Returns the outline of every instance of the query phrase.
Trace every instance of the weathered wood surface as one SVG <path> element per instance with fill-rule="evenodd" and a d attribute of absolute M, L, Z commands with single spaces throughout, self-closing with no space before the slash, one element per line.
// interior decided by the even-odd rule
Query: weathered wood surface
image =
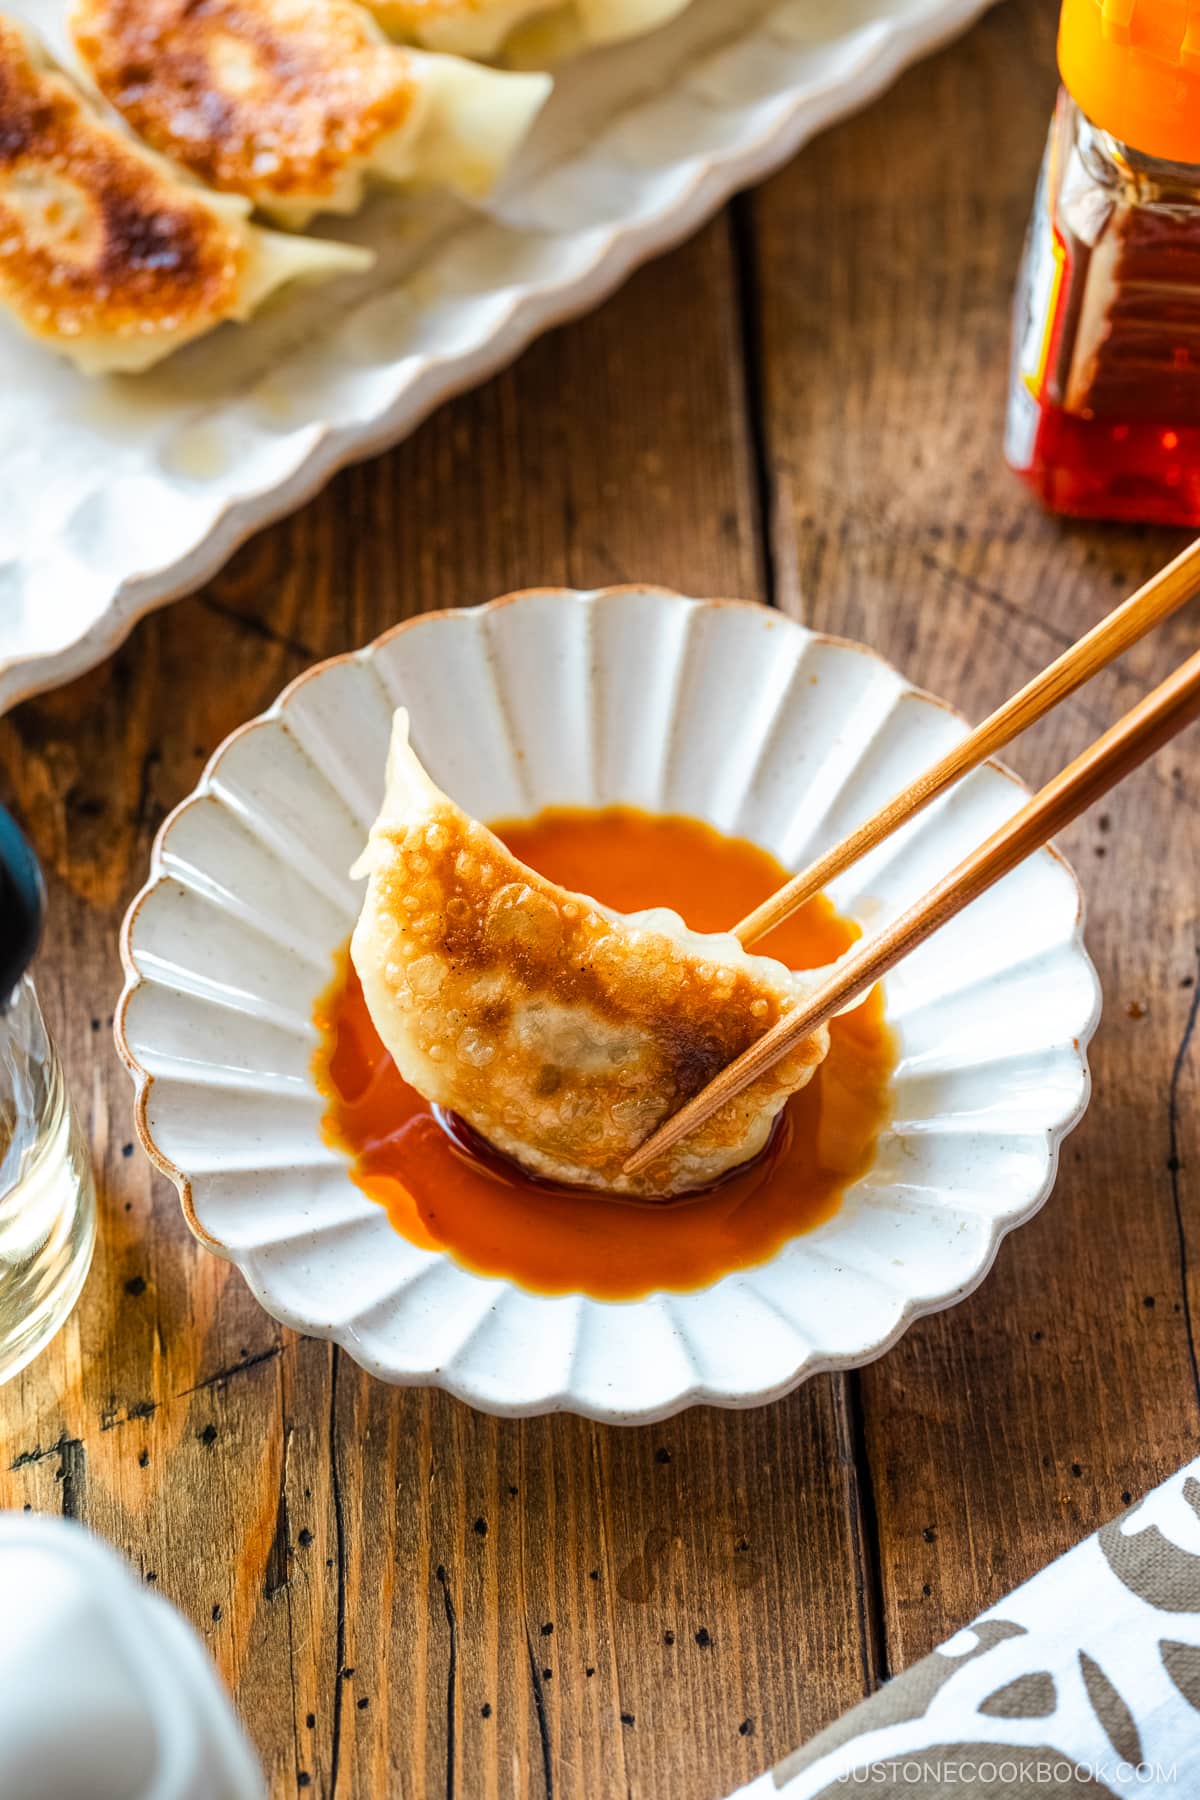
<path fill-rule="evenodd" d="M 339 478 L 297 517 L 254 540 L 206 591 L 149 620 L 101 671 L 0 721 L 0 791 L 27 822 L 50 876 L 52 916 L 39 982 L 88 1120 L 101 1182 L 102 1242 L 82 1306 L 50 1350 L 0 1396 L 0 1504 L 70 1513 L 111 1540 L 197 1623 L 231 1685 L 278 1794 L 713 1798 L 756 1773 L 1174 1466 L 1194 1448 L 1200 1403 L 1191 1320 L 1200 1216 L 1196 746 L 1185 741 L 1070 835 L 1108 1005 L 1094 1056 L 1096 1095 L 1044 1214 L 1007 1243 L 985 1287 L 856 1378 L 819 1378 L 783 1403 L 740 1416 L 702 1409 L 650 1431 L 608 1430 L 568 1419 L 502 1424 L 439 1396 L 389 1391 L 324 1344 L 277 1330 L 231 1270 L 193 1245 L 171 1190 L 133 1149 L 129 1085 L 110 1045 L 118 919 L 144 874 L 152 832 L 218 740 L 314 658 L 358 644 L 400 616 L 537 583 L 658 579 L 690 591 L 768 598 L 810 623 L 870 642 L 978 717 L 1178 546 L 1178 534 L 1063 526 L 1041 516 L 999 464 L 1009 294 L 1053 89 L 1050 0 L 1011 0 L 862 117 L 844 126 L 589 318 L 541 342 L 512 371 L 440 412 L 409 444 Z M 1031 736 L 1011 760 L 1041 779 L 1195 642 L 1186 614 Z"/>

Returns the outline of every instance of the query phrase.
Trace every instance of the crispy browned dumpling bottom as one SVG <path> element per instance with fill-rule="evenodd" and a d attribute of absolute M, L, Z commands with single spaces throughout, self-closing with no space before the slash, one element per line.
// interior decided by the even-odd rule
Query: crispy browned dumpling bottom
<path fill-rule="evenodd" d="M 339 0 L 156 0 L 79 0 L 71 16 L 74 40 L 98 87 L 144 140 L 214 186 L 264 199 L 302 196 L 313 203 L 334 194 L 349 166 L 368 159 L 379 140 L 403 126 L 414 104 L 415 89 L 406 58 L 373 34 L 367 14 Z"/>
<path fill-rule="evenodd" d="M 400 714 L 390 759 L 387 796 L 363 860 L 371 879 L 351 950 L 374 1022 L 403 1076 L 426 1097 L 459 1114 L 488 1141 L 543 1178 L 663 1198 L 704 1186 L 760 1151 L 786 1098 L 808 1082 L 829 1048 L 827 1031 L 815 1034 L 641 1176 L 625 1177 L 621 1165 L 651 1130 L 775 1023 L 813 982 L 768 959 L 750 956 L 729 936 L 700 936 L 666 911 L 624 917 L 558 887 L 519 862 L 487 828 L 472 820 L 434 786 L 408 746 L 406 719 Z"/>
<path fill-rule="evenodd" d="M 275 289 L 295 279 L 320 278 L 363 268 L 373 260 L 368 252 L 350 246 L 263 230 L 251 223 L 245 200 L 207 192 L 108 122 L 28 33 L 0 14 L 0 298 L 29 333 L 72 358 L 86 373 L 141 371 L 226 320 L 244 320 Z"/>
<path fill-rule="evenodd" d="M 319 211 L 352 212 L 361 204 L 367 182 L 433 184 L 472 196 L 487 192 L 527 132 L 550 89 L 547 76 L 501 71 L 392 44 L 357 0 L 75 0 L 71 26 L 78 52 L 102 92 L 146 142 L 208 183 L 245 197 L 279 223 L 298 227 Z"/>
<path fill-rule="evenodd" d="M 0 292 L 29 329 L 66 346 L 93 335 L 137 336 L 186 327 L 197 333 L 226 316 L 235 305 L 245 258 L 239 225 L 211 209 L 202 193 L 180 183 L 103 121 L 19 27 L 0 15 Z"/>

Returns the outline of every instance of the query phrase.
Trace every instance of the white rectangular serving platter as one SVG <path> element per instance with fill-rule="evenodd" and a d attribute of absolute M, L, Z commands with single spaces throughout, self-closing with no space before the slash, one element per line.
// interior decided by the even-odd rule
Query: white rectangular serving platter
<path fill-rule="evenodd" d="M 819 130 L 876 95 L 905 65 L 972 22 L 991 0 L 697 0 L 677 21 L 647 39 L 582 57 L 561 71 L 554 94 L 505 184 L 481 213 L 437 197 L 377 196 L 356 221 L 337 221 L 329 234 L 371 244 L 379 260 L 369 275 L 282 296 L 245 327 L 225 327 L 146 375 L 88 381 L 0 316 L 0 709 L 81 673 L 108 655 L 146 611 L 202 583 L 250 533 L 309 498 L 338 467 L 402 439 L 443 400 L 495 372 L 545 329 L 599 302 L 637 265 L 695 230 L 732 192 L 777 168 Z M 68 61 L 62 0 L 7 0 Z"/>

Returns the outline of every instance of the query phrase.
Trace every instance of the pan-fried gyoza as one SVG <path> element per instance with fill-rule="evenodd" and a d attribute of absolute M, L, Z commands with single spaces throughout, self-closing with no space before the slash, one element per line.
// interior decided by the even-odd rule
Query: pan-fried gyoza
<path fill-rule="evenodd" d="M 539 1176 L 624 1193 L 665 1197 L 707 1186 L 761 1150 L 786 1099 L 809 1081 L 829 1049 L 828 1031 L 815 1033 L 705 1126 L 639 1177 L 625 1177 L 621 1165 L 651 1129 L 778 1020 L 819 977 L 746 952 L 730 934 L 694 934 L 674 912 L 659 910 L 624 916 L 550 882 L 518 861 L 490 830 L 470 818 L 435 786 L 408 744 L 407 717 L 396 715 L 384 803 L 356 872 L 371 877 L 351 952 L 374 1024 L 404 1078 L 428 1099 L 458 1114 L 490 1143 Z"/>

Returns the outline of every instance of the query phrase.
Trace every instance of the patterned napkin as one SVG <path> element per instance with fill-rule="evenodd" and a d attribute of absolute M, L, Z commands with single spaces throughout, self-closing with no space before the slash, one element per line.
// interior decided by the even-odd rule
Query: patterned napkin
<path fill-rule="evenodd" d="M 897 1795 L 913 1800 L 1096 1800 L 1137 1794 L 1155 1800 L 1195 1800 L 1200 1794 L 1200 1464 L 1199 1458 L 994 1607 L 730 1800 L 848 1800 L 851 1796 Z"/>

